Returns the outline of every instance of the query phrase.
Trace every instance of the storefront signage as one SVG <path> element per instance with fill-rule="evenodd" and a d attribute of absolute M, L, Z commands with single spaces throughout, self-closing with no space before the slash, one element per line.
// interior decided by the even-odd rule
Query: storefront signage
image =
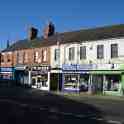
<path fill-rule="evenodd" d="M 64 64 L 62 67 L 63 70 L 67 70 L 70 71 L 68 70 L 72 71 L 70 70 L 80 71 L 85 70 L 89 70 L 93 68 L 93 65 L 91 64 L 81 64 L 83 65 L 78 64 L 74 64 L 68 65 L 69 64 Z"/>
<path fill-rule="evenodd" d="M 63 64 L 62 67 L 63 70 L 69 70 L 67 71 L 71 70 L 76 71 L 77 69 L 77 64 L 70 64 L 72 65 L 67 64 Z"/>
<path fill-rule="evenodd" d="M 77 66 L 77 70 L 80 70 L 78 71 L 83 70 L 90 70 L 94 67 L 93 66 L 92 64 L 84 64 L 80 65 L 78 64 Z"/>
<path fill-rule="evenodd" d="M 44 71 L 32 71 L 32 73 L 31 71 L 32 75 L 39 75 L 46 74 L 46 72 Z"/>
<path fill-rule="evenodd" d="M 33 68 L 32 66 L 32 71 L 40 71 L 44 72 L 45 71 L 49 71 L 50 70 L 50 66 L 34 66 Z"/>
<path fill-rule="evenodd" d="M 9 67 L 2 67 L 1 69 L 0 67 L 1 70 L 0 71 L 3 72 L 12 72 L 13 70 L 13 68 Z"/>
<path fill-rule="evenodd" d="M 119 68 L 119 64 L 94 64 L 93 69 L 98 70 L 118 70 Z"/>
<path fill-rule="evenodd" d="M 28 66 L 24 65 L 18 65 L 14 68 L 17 70 L 21 71 L 26 70 Z"/>

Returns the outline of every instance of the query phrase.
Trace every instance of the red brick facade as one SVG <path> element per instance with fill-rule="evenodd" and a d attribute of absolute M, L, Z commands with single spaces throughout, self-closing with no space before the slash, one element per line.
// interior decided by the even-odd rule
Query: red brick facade
<path fill-rule="evenodd" d="M 48 47 L 40 47 L 42 48 L 26 49 L 20 50 L 9 52 L 5 52 L 1 53 L 1 67 L 13 67 L 17 65 L 17 64 L 32 65 L 50 65 L 50 48 Z M 37 61 L 35 61 L 35 53 L 37 53 Z"/>

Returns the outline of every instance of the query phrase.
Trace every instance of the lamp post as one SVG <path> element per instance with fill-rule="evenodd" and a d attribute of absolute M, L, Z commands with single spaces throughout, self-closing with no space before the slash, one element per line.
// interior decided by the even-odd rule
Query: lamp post
<path fill-rule="evenodd" d="M 60 40 L 58 39 L 58 35 L 57 38 L 57 52 L 58 64 L 58 77 L 57 90 L 59 93 L 59 89 L 60 79 Z"/>

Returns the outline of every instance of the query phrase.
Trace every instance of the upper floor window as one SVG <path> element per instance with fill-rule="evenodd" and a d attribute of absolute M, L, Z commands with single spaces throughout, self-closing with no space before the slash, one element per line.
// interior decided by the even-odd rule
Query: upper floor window
<path fill-rule="evenodd" d="M 4 63 L 4 55 L 1 54 L 1 62 Z"/>
<path fill-rule="evenodd" d="M 59 60 L 60 54 L 60 49 L 55 49 L 54 54 L 54 59 L 55 61 Z"/>
<path fill-rule="evenodd" d="M 47 50 L 45 49 L 46 50 L 42 50 L 42 58 L 43 62 L 47 61 Z"/>
<path fill-rule="evenodd" d="M 104 45 L 97 45 L 97 59 L 103 59 L 104 57 Z"/>
<path fill-rule="evenodd" d="M 72 47 L 70 48 L 69 49 L 69 60 L 74 60 L 75 50 L 75 49 L 76 48 Z"/>
<path fill-rule="evenodd" d="M 34 52 L 34 62 L 38 62 L 38 52 Z"/>
<path fill-rule="evenodd" d="M 85 59 L 86 59 L 86 46 L 81 46 L 80 49 L 80 60 Z"/>
<path fill-rule="evenodd" d="M 25 51 L 23 55 L 24 61 L 24 63 L 27 63 L 28 61 L 28 53 L 26 52 Z"/>
<path fill-rule="evenodd" d="M 23 62 L 23 52 L 19 51 L 17 53 L 17 62 L 18 64 L 22 64 Z"/>
<path fill-rule="evenodd" d="M 9 54 L 7 54 L 7 62 L 10 62 L 11 60 L 11 55 Z"/>
<path fill-rule="evenodd" d="M 118 56 L 118 44 L 111 44 L 111 58 L 117 58 Z"/>

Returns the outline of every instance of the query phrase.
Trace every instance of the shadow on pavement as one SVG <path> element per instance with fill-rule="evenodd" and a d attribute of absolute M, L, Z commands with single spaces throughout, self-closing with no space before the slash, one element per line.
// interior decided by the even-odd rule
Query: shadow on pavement
<path fill-rule="evenodd" d="M 102 112 L 95 107 L 88 104 L 82 103 L 77 102 L 63 97 L 63 96 L 54 95 L 50 93 L 32 89 L 28 88 L 27 89 L 16 87 L 1 87 L 0 90 L 0 115 L 1 119 L 0 119 L 2 124 L 4 123 L 6 124 L 10 123 L 15 124 L 48 124 L 52 123 L 57 124 L 68 124 L 72 123 L 80 124 L 84 123 L 85 124 L 107 124 L 104 120 L 100 120 L 101 117 L 102 119 Z"/>

